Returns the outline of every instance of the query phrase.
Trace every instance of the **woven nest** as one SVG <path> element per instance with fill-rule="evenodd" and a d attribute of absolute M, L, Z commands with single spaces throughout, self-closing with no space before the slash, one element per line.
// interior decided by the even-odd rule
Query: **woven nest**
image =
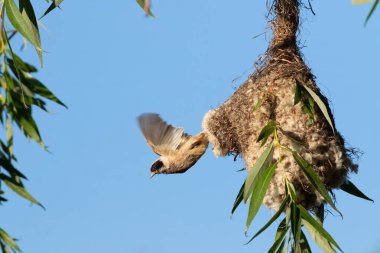
<path fill-rule="evenodd" d="M 282 145 L 287 146 L 295 150 L 306 160 L 310 163 L 328 189 L 339 188 L 345 181 L 350 171 L 357 172 L 357 167 L 350 158 L 350 151 L 346 147 L 343 139 L 339 132 L 334 132 L 320 109 L 316 105 L 314 123 L 310 124 L 308 115 L 304 112 L 301 104 L 294 105 L 295 86 L 298 79 L 316 93 L 326 105 L 333 125 L 334 120 L 326 98 L 321 93 L 308 66 L 304 62 L 298 47 L 296 35 L 298 30 L 299 20 L 299 8 L 300 2 L 296 0 L 274 0 L 271 11 L 275 18 L 271 22 L 273 33 L 273 37 L 263 60 L 258 63 L 259 67 L 256 72 L 249 77 L 224 104 L 214 110 L 209 111 L 204 118 L 203 127 L 213 147 L 214 155 L 223 156 L 231 154 L 242 156 L 248 170 L 252 168 L 258 158 L 266 148 L 257 143 L 257 138 L 262 129 L 271 120 L 276 121 L 281 131 L 277 132 Z M 325 202 L 323 198 L 311 185 L 290 153 L 281 152 L 281 159 L 263 202 L 267 207 L 277 210 L 285 196 L 284 171 L 294 186 L 300 203 L 308 210 L 319 206 Z M 265 100 L 259 108 L 254 108 L 261 98 Z M 279 152 L 275 149 L 274 160 L 279 160 Z"/>

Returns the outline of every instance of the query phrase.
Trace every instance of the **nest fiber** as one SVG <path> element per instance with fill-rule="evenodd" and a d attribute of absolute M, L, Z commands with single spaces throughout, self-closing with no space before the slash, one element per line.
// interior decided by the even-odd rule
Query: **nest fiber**
<path fill-rule="evenodd" d="M 339 132 L 334 131 L 319 107 L 315 106 L 315 113 L 314 124 L 310 124 L 309 117 L 303 110 L 301 103 L 294 105 L 294 99 L 296 82 L 299 81 L 316 93 L 327 107 L 333 126 L 334 120 L 326 98 L 322 95 L 309 68 L 303 60 L 297 44 L 297 34 L 299 22 L 299 8 L 300 2 L 296 0 L 274 0 L 272 8 L 274 18 L 271 22 L 273 36 L 264 58 L 259 64 L 257 71 L 249 77 L 223 105 L 207 113 L 203 121 L 203 127 L 213 147 L 214 154 L 218 156 L 233 154 L 242 156 L 249 171 L 267 146 L 261 147 L 256 139 L 263 128 L 270 120 L 274 120 L 281 131 L 278 132 L 281 144 L 298 152 L 313 168 L 328 189 L 339 188 L 345 181 L 349 171 L 357 172 L 357 167 L 350 158 L 350 154 Z M 300 202 L 305 208 L 309 209 L 319 206 L 325 202 L 323 198 L 309 182 L 292 156 L 290 152 L 281 152 L 281 160 L 277 148 L 274 153 L 274 160 L 281 161 L 278 165 L 263 202 L 267 207 L 277 210 L 285 197 L 284 171 L 294 186 Z M 261 99 L 263 101 L 260 107 L 255 108 Z"/>

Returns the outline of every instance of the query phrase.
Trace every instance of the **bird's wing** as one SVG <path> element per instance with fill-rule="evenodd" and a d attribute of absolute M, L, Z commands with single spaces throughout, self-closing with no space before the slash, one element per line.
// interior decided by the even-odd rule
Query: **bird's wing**
<path fill-rule="evenodd" d="M 183 141 L 189 137 L 182 128 L 177 128 L 173 126 L 168 124 L 164 121 L 161 118 L 158 114 L 148 113 L 147 114 L 143 114 L 138 117 L 138 122 L 141 130 L 148 144 L 156 154 L 161 155 L 167 155 L 176 150 Z"/>

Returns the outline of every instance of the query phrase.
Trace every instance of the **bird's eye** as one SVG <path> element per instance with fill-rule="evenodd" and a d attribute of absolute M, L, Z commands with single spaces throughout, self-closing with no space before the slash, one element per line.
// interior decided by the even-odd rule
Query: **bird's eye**
<path fill-rule="evenodd" d="M 157 160 L 157 161 L 153 163 L 150 170 L 152 171 L 150 172 L 154 172 L 158 170 L 162 167 L 163 167 L 163 162 L 159 160 Z"/>
<path fill-rule="evenodd" d="M 202 143 L 201 141 L 197 141 L 193 143 L 190 147 L 190 149 L 192 149 L 198 146 Z"/>

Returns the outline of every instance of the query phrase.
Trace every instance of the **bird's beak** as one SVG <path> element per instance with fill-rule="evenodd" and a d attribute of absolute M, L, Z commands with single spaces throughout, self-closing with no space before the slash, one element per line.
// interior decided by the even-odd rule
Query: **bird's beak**
<path fill-rule="evenodd" d="M 151 172 L 150 174 L 150 178 L 151 178 L 157 173 L 155 172 Z"/>

